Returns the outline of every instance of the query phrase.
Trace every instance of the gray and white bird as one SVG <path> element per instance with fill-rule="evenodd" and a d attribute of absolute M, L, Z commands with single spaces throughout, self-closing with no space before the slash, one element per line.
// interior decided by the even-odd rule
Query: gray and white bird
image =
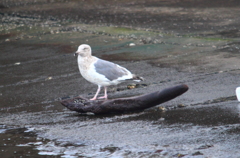
<path fill-rule="evenodd" d="M 114 63 L 104 60 L 98 58 L 92 55 L 91 47 L 87 44 L 83 44 L 78 47 L 78 50 L 74 53 L 79 57 L 77 58 L 79 70 L 82 76 L 88 81 L 94 84 L 98 85 L 98 87 L 97 91 L 95 95 L 91 100 L 96 100 L 99 93 L 101 89 L 101 87 L 104 87 L 105 93 L 104 91 L 104 96 L 97 98 L 100 99 L 107 99 L 107 87 L 112 85 L 116 85 L 125 81 L 133 80 L 138 82 L 143 80 L 143 78 L 131 73 L 129 70 Z"/>

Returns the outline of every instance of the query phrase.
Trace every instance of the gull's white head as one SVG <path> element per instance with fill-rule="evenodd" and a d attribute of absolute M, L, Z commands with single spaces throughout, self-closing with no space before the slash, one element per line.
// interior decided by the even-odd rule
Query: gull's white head
<path fill-rule="evenodd" d="M 76 51 L 74 55 L 76 56 L 77 55 L 81 55 L 79 56 L 84 57 L 91 56 L 91 47 L 90 46 L 86 44 L 83 44 L 79 46 L 77 51 Z"/>

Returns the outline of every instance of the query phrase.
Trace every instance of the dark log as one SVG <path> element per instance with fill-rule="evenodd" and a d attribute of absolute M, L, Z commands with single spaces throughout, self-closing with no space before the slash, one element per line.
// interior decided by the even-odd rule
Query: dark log
<path fill-rule="evenodd" d="M 99 100 L 91 101 L 88 99 L 82 97 L 78 97 L 61 101 L 61 104 L 71 110 L 74 111 L 81 113 L 91 112 L 96 114 L 117 113 L 121 113 L 132 112 L 141 111 L 148 108 L 155 106 L 170 100 L 184 93 L 188 90 L 188 86 L 184 84 L 176 86 L 168 88 L 167 88 L 161 91 L 158 91 L 142 95 L 126 98 L 118 98 L 106 100 Z"/>

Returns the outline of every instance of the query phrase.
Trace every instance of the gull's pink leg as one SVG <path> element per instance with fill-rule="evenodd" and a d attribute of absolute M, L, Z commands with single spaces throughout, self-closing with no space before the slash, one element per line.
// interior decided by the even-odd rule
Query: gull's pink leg
<path fill-rule="evenodd" d="M 96 93 L 94 97 L 89 100 L 96 100 L 99 93 L 101 89 L 101 85 L 100 87 L 99 85 Z"/>
<path fill-rule="evenodd" d="M 104 96 L 97 98 L 100 99 L 108 99 L 107 96 L 108 98 L 107 93 L 107 87 L 104 87 Z"/>

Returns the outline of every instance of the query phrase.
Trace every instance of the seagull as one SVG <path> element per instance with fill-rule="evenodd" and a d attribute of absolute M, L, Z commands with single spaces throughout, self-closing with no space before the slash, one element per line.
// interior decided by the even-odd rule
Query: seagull
<path fill-rule="evenodd" d="M 92 55 L 91 47 L 87 44 L 83 44 L 78 47 L 78 50 L 73 54 L 78 57 L 77 58 L 79 70 L 81 75 L 88 81 L 99 86 L 96 93 L 93 98 L 89 99 L 91 100 L 102 99 L 106 99 L 108 98 L 107 91 L 107 87 L 112 85 L 116 85 L 125 81 L 133 80 L 134 81 L 138 82 L 143 81 L 143 78 L 131 73 L 130 71 L 123 67 L 111 62 L 104 60 L 98 58 Z M 101 87 L 104 87 L 104 96 L 97 98 L 98 95 L 101 89 Z"/>

